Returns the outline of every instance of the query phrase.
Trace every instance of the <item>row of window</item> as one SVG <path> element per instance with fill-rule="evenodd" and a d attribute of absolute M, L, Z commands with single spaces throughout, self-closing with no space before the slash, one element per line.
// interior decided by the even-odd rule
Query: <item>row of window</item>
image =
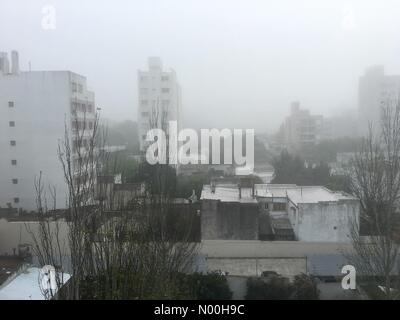
<path fill-rule="evenodd" d="M 72 102 L 71 105 L 71 112 L 73 113 L 80 112 L 87 113 L 85 112 L 91 113 L 95 112 L 94 111 L 93 105 L 89 103 L 90 104 L 86 104 L 82 102 Z"/>
<path fill-rule="evenodd" d="M 170 103 L 170 101 L 168 100 L 162 100 L 161 102 L 161 106 L 164 107 L 169 107 Z M 149 100 L 141 100 L 140 103 L 141 106 L 149 106 Z M 156 100 L 151 100 L 152 106 L 153 107 L 157 106 L 156 105 Z"/>
<path fill-rule="evenodd" d="M 169 81 L 169 76 L 161 76 L 161 81 L 165 82 Z M 141 76 L 140 79 L 140 81 L 144 82 L 148 80 L 148 76 Z M 152 80 L 155 80 L 155 78 L 156 77 L 152 76 Z"/>
<path fill-rule="evenodd" d="M 143 94 L 148 94 L 149 92 L 149 88 L 140 88 L 140 93 Z M 163 93 L 168 93 L 170 92 L 170 88 L 162 88 L 161 91 Z M 154 89 L 153 87 L 152 91 L 156 91 L 155 87 Z"/>
<path fill-rule="evenodd" d="M 72 129 L 76 131 L 77 130 L 85 130 L 87 129 L 92 130 L 94 126 L 94 122 L 92 121 L 81 121 L 76 120 L 72 121 Z"/>
<path fill-rule="evenodd" d="M 18 204 L 20 202 L 20 198 L 18 197 L 14 197 L 13 200 L 14 204 Z M 8 103 L 8 107 L 13 108 L 14 108 L 15 105 L 13 101 L 9 101 Z M 11 161 L 11 165 L 14 166 L 18 165 L 17 164 L 17 160 L 16 159 L 12 159 Z M 11 181 L 14 185 L 18 184 L 18 180 L 17 178 L 13 178 Z M 9 127 L 15 127 L 15 121 L 9 121 Z M 16 141 L 14 140 L 10 140 L 10 146 L 16 146 Z M 11 203 L 7 203 L 9 204 L 7 205 L 11 207 Z"/>
<path fill-rule="evenodd" d="M 74 153 L 78 151 L 78 148 L 85 148 L 85 149 L 89 148 L 91 141 L 91 139 L 89 138 L 87 139 L 77 140 L 73 140 L 72 147 L 73 147 L 73 151 Z"/>
<path fill-rule="evenodd" d="M 77 84 L 76 82 L 72 82 L 72 91 L 73 93 L 80 92 L 78 93 L 83 93 L 83 85 L 81 84 Z"/>

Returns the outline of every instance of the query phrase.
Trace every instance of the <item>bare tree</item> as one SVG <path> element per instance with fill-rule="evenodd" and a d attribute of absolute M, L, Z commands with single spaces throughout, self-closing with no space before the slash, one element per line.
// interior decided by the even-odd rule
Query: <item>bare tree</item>
<path fill-rule="evenodd" d="M 399 289 L 399 272 L 398 268 L 399 242 L 398 232 L 399 217 L 400 181 L 400 106 L 398 102 L 395 106 L 389 104 L 382 108 L 381 124 L 379 132 L 375 134 L 371 124 L 368 136 L 364 140 L 360 150 L 353 159 L 352 188 L 353 192 L 360 200 L 360 220 L 354 219 L 351 234 L 354 251 L 349 256 L 351 262 L 355 265 L 358 275 L 367 278 L 375 284 L 383 287 L 384 296 L 389 299 L 399 298 L 399 291 L 390 289 Z"/>
<path fill-rule="evenodd" d="M 67 253 L 67 245 L 66 240 L 62 238 L 63 225 L 57 210 L 56 201 L 56 189 L 49 186 L 50 198 L 47 197 L 43 181 L 42 173 L 41 171 L 39 177 L 35 179 L 35 185 L 37 209 L 38 226 L 38 230 L 33 230 L 28 222 L 24 224 L 27 231 L 31 236 L 33 244 L 33 252 L 40 266 L 53 266 L 55 269 L 55 274 L 56 288 L 43 287 L 41 278 L 38 279 L 41 292 L 46 299 L 53 299 L 58 291 L 66 281 L 65 271 L 63 267 Z M 48 199 L 51 201 L 48 205 Z"/>
<path fill-rule="evenodd" d="M 66 122 L 64 139 L 60 142 L 58 151 L 68 189 L 68 198 L 66 216 L 68 231 L 68 256 L 70 261 L 72 278 L 63 289 L 60 298 L 77 299 L 123 299 L 164 298 L 179 297 L 180 292 L 178 274 L 190 271 L 196 252 L 197 244 L 191 241 L 190 233 L 192 221 L 190 216 L 171 221 L 171 209 L 169 196 L 170 166 L 158 166 L 150 169 L 157 193 L 149 192 L 131 199 L 128 206 L 124 203 L 113 203 L 120 200 L 113 187 L 99 198 L 98 193 L 99 177 L 103 172 L 112 173 L 117 166 L 114 158 L 112 164 L 104 149 L 106 136 L 99 131 L 99 119 L 97 114 L 89 128 L 85 117 L 72 119 L 73 134 Z M 41 228 L 44 239 L 54 237 L 58 239 L 59 234 L 50 234 L 46 228 Z M 179 225 L 179 232 L 172 231 Z M 55 253 L 50 250 L 48 257 Z M 46 262 L 53 263 L 50 257 Z"/>

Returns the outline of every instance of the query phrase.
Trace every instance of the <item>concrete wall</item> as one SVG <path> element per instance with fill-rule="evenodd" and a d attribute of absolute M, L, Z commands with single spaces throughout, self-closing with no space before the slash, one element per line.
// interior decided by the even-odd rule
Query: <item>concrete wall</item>
<path fill-rule="evenodd" d="M 210 239 L 223 239 L 227 240 L 231 239 L 244 240 L 258 240 L 258 218 L 259 212 L 257 204 L 250 204 L 234 202 L 221 202 L 217 200 L 202 200 L 201 221 L 201 225 L 202 239 L 206 240 Z"/>
<path fill-rule="evenodd" d="M 306 257 L 276 257 L 248 258 L 231 257 L 233 258 L 206 257 L 206 262 L 208 271 L 221 271 L 227 273 L 232 276 L 260 276 L 265 271 L 274 271 L 282 275 L 291 279 L 296 275 L 307 272 L 307 261 Z"/>
<path fill-rule="evenodd" d="M 351 224 L 354 219 L 358 219 L 359 209 L 359 205 L 358 201 L 350 200 L 349 201 L 327 202 L 322 202 L 315 204 L 299 204 L 297 215 L 299 215 L 294 218 L 298 225 L 292 224 L 293 228 L 297 237 L 297 240 L 302 241 L 338 242 L 350 242 L 351 240 L 350 234 Z M 293 217 L 292 214 L 288 214 L 292 221 Z"/>

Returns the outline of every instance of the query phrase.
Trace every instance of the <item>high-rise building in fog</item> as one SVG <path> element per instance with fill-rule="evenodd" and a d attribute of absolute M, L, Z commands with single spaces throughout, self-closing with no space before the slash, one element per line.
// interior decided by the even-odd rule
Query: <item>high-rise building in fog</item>
<path fill-rule="evenodd" d="M 386 105 L 392 105 L 398 101 L 400 90 L 400 75 L 385 75 L 384 68 L 383 66 L 374 66 L 367 69 L 364 75 L 360 77 L 359 82 L 359 133 L 364 134 L 367 132 L 369 123 L 372 122 L 375 127 L 379 124 L 381 112 L 381 108 Z"/>
<path fill-rule="evenodd" d="M 138 71 L 138 123 L 139 138 L 140 144 L 140 148 L 143 152 L 146 147 L 146 135 L 149 129 L 156 128 L 167 129 L 163 127 L 168 121 L 175 120 L 178 122 L 178 131 L 180 127 L 181 107 L 181 90 L 177 81 L 177 77 L 174 70 L 167 71 L 163 70 L 162 63 L 159 57 L 150 57 L 148 60 L 148 71 Z"/>
<path fill-rule="evenodd" d="M 65 206 L 68 194 L 63 171 L 57 152 L 59 140 L 64 138 L 66 121 L 68 128 L 69 139 L 73 150 L 79 128 L 86 127 L 85 136 L 89 136 L 92 131 L 95 119 L 94 93 L 88 90 L 85 77 L 69 71 L 33 71 L 23 72 L 19 71 L 18 54 L 13 51 L 11 68 L 6 54 L 0 52 L 0 190 L 0 208 L 16 208 L 30 211 L 36 209 L 36 195 L 34 183 L 35 179 L 42 171 L 45 188 L 49 197 L 48 186 L 56 187 L 57 196 L 57 204 L 59 208 Z"/>
<path fill-rule="evenodd" d="M 322 115 L 312 115 L 308 109 L 300 109 L 300 102 L 293 102 L 291 105 L 291 113 L 285 120 L 281 128 L 285 145 L 290 148 L 296 149 L 315 144 L 321 140 L 330 138 L 331 124 L 327 121 L 326 123 Z"/>

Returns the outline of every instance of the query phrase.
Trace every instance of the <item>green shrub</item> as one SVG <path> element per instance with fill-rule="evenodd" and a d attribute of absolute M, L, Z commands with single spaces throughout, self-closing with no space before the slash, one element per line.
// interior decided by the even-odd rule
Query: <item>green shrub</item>
<path fill-rule="evenodd" d="M 232 293 L 229 287 L 226 277 L 218 272 L 212 272 L 207 274 L 197 273 L 190 274 L 185 276 L 185 284 L 189 289 L 192 293 L 193 299 L 204 300 L 228 300 L 232 299 Z"/>
<path fill-rule="evenodd" d="M 283 300 L 290 299 L 293 289 L 288 279 L 277 275 L 272 275 L 267 277 L 252 277 L 247 280 L 247 293 L 245 297 L 246 300 Z"/>
<path fill-rule="evenodd" d="M 293 299 L 302 300 L 318 300 L 319 298 L 319 293 L 320 293 L 317 287 L 317 284 L 314 278 L 305 274 L 303 274 L 295 276 L 293 283 Z"/>

